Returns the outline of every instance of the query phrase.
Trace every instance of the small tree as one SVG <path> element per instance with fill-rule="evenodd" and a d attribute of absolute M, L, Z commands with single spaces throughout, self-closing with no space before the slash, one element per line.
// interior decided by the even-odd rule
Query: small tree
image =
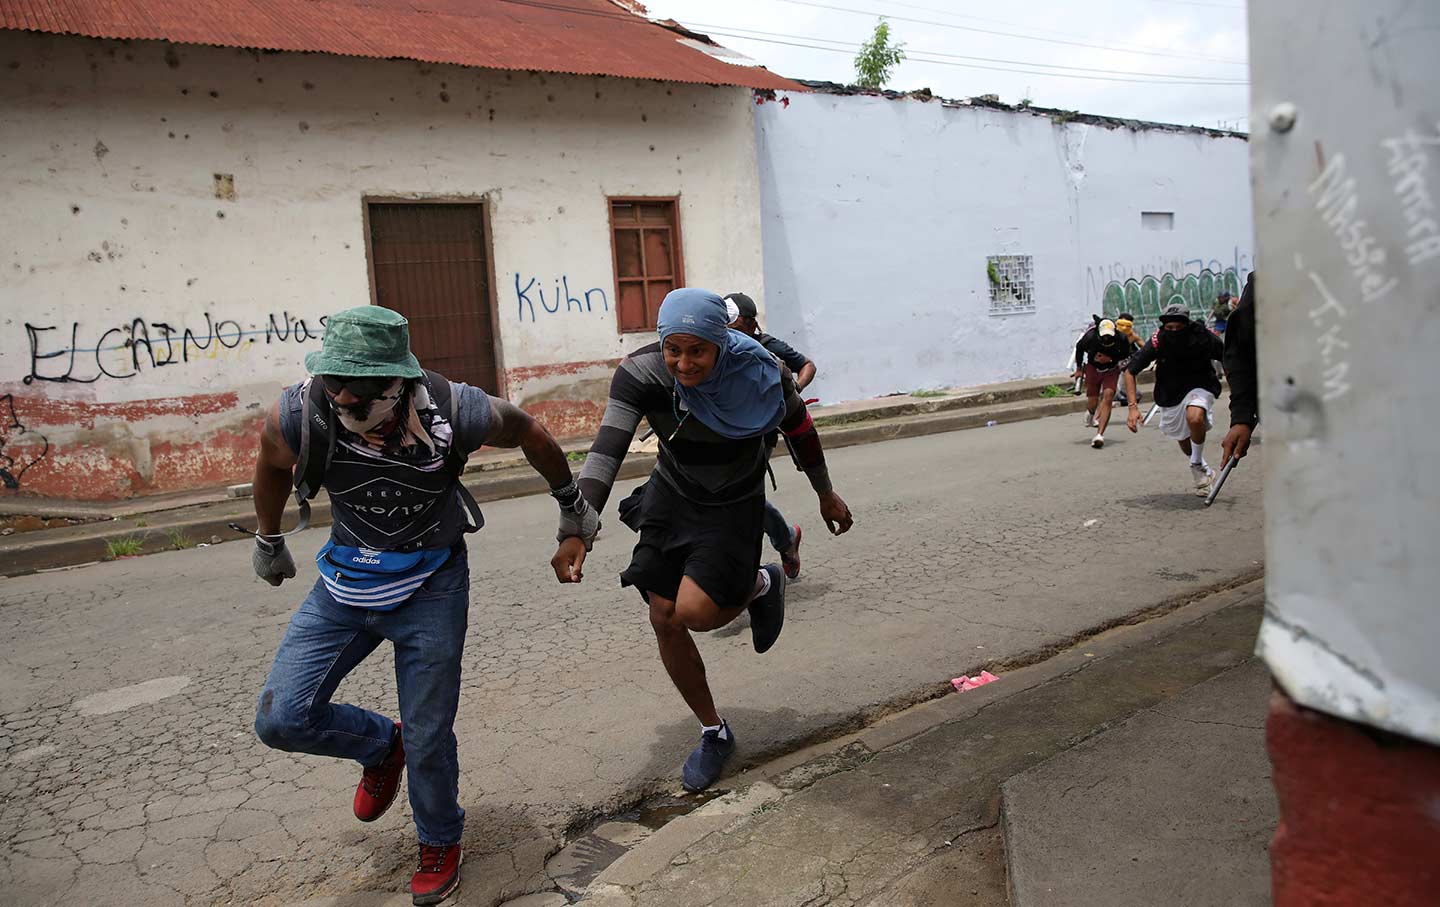
<path fill-rule="evenodd" d="M 879 89 L 889 80 L 895 67 L 905 59 L 902 42 L 891 45 L 890 40 L 890 28 L 884 17 L 880 17 L 870 40 L 864 44 L 855 60 L 857 84 L 866 88 Z"/>

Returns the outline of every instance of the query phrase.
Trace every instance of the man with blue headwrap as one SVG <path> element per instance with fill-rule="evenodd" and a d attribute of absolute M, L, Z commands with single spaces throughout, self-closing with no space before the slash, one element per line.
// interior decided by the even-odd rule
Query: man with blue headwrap
<path fill-rule="evenodd" d="M 642 415 L 661 441 L 652 478 L 620 504 L 620 519 L 640 534 L 630 565 L 621 574 L 622 585 L 637 587 L 647 603 L 666 671 L 701 724 L 701 741 L 683 765 L 682 780 L 688 789 L 701 790 L 714 783 L 735 746 L 735 736 L 715 708 L 702 659 L 690 633 L 719 629 L 749 609 L 754 649 L 762 654 L 774 644 L 783 626 L 785 575 L 779 565 L 760 566 L 768 433 L 778 428 L 786 434 L 793 456 L 818 495 L 821 515 L 833 534 L 848 532 L 853 522 L 849 509 L 831 486 L 819 438 L 790 372 L 755 340 L 729 328 L 725 302 L 709 291 L 682 287 L 665 296 L 658 318 L 660 340 L 626 357 L 615 372 L 602 424 L 578 480 L 582 494 L 597 512 L 602 511 Z M 580 582 L 588 542 L 563 533 L 552 564 L 562 582 Z"/>

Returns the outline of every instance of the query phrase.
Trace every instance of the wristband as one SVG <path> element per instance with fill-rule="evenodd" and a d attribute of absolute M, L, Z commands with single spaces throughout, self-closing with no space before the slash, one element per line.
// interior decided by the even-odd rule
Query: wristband
<path fill-rule="evenodd" d="M 267 537 L 256 533 L 255 538 L 256 547 L 269 556 L 273 556 L 277 554 L 285 548 L 285 542 L 283 536 L 278 535 Z"/>
<path fill-rule="evenodd" d="M 572 480 L 569 484 L 561 488 L 549 490 L 551 495 L 563 509 L 574 510 L 578 504 L 580 493 L 577 482 Z"/>

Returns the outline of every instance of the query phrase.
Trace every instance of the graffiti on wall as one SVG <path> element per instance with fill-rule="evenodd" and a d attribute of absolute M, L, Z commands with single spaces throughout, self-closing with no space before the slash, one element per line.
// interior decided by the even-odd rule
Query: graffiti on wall
<path fill-rule="evenodd" d="M 47 437 L 27 429 L 17 416 L 12 394 L 0 395 L 0 486 L 7 490 L 17 490 L 25 473 L 44 458 L 50 451 Z"/>
<path fill-rule="evenodd" d="M 1187 259 L 1159 260 L 1136 267 L 1120 265 L 1087 268 L 1088 293 L 1087 302 L 1092 311 L 1098 309 L 1108 318 L 1115 318 L 1120 312 L 1129 312 L 1136 317 L 1136 332 L 1147 335 L 1157 329 L 1159 312 L 1177 299 L 1189 307 L 1194 317 L 1207 319 L 1219 292 L 1228 292 L 1237 297 L 1250 270 L 1250 258 L 1236 247 L 1232 263 L 1227 265 L 1216 259 Z"/>
<path fill-rule="evenodd" d="M 1192 273 L 1198 277 L 1201 272 L 1208 270 L 1214 275 L 1234 270 L 1243 283 L 1244 278 L 1252 269 L 1251 256 L 1236 245 L 1226 261 L 1214 258 L 1175 256 L 1171 257 L 1159 256 L 1145 260 L 1129 260 L 1086 266 L 1086 300 L 1089 307 L 1096 310 L 1102 303 L 1106 289 L 1113 283 L 1123 284 L 1129 280 L 1139 281 L 1146 275 L 1172 274 L 1181 278 Z"/>
<path fill-rule="evenodd" d="M 571 291 L 566 274 L 554 280 L 547 297 L 547 288 L 538 278 L 530 277 L 522 284 L 522 274 L 514 273 L 514 281 L 518 320 L 525 322 L 527 315 L 532 322 L 537 320 L 537 301 L 539 305 L 538 312 L 553 315 L 562 311 L 588 313 L 596 311 L 609 312 L 607 295 L 602 288 L 594 287 L 581 291 Z"/>
<path fill-rule="evenodd" d="M 185 327 L 137 316 L 125 322 L 87 326 L 76 320 L 64 326 L 25 324 L 29 353 L 29 370 L 22 380 L 27 385 L 37 381 L 91 383 L 106 379 L 131 379 L 146 371 L 207 359 L 217 359 L 222 351 L 239 351 L 261 344 L 306 343 L 323 337 L 325 317 L 314 324 L 285 312 L 269 314 L 264 322 L 243 323 L 204 313 L 204 327 Z"/>
<path fill-rule="evenodd" d="M 1145 275 L 1138 280 L 1132 278 L 1123 282 L 1113 281 L 1105 286 L 1103 301 L 1104 317 L 1114 319 L 1120 312 L 1129 312 L 1135 316 L 1137 332 L 1146 335 L 1156 327 L 1161 310 L 1178 299 L 1189 307 L 1193 319 L 1207 319 L 1218 294 L 1223 291 L 1238 297 L 1241 287 L 1241 276 L 1231 268 L 1218 274 L 1207 269 L 1198 273 L 1179 277 L 1168 272 L 1160 276 Z"/>

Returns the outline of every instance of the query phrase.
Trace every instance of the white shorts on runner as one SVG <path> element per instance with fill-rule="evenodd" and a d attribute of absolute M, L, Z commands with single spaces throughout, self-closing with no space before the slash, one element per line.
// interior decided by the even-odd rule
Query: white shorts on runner
<path fill-rule="evenodd" d="M 1185 440 L 1190 438 L 1190 431 L 1186 417 L 1186 408 L 1192 406 L 1201 407 L 1205 410 L 1207 429 L 1213 426 L 1213 406 L 1216 400 L 1215 395 L 1206 389 L 1199 388 L 1188 391 L 1180 405 L 1159 408 L 1159 426 L 1163 435 L 1173 440 Z"/>

